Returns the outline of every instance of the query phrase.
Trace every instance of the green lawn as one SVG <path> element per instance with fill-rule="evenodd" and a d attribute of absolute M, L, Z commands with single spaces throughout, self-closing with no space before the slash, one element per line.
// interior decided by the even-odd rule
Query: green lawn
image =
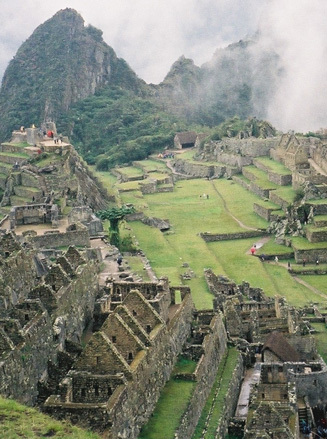
<path fill-rule="evenodd" d="M 323 249 L 327 248 L 327 242 L 311 243 L 305 238 L 301 237 L 292 237 L 291 241 L 292 243 L 292 247 L 298 250 L 306 250 L 319 249 Z"/>
<path fill-rule="evenodd" d="M 228 349 L 227 357 L 221 361 L 216 378 L 204 408 L 193 436 L 193 439 L 215 439 L 215 433 L 219 424 L 221 415 L 222 415 L 225 403 L 225 397 L 228 391 L 229 384 L 240 353 L 234 348 Z M 208 415 L 210 410 L 212 410 L 212 414 L 208 423 L 205 435 L 203 437 L 203 432 Z M 218 397 L 215 399 L 215 394 Z"/>
<path fill-rule="evenodd" d="M 313 334 L 316 341 L 317 347 L 318 352 L 326 363 L 327 363 L 327 345 L 326 341 L 327 337 L 327 329 L 325 324 L 323 323 L 311 323 L 312 327 L 318 332 L 315 334 Z"/>
<path fill-rule="evenodd" d="M 267 157 L 258 157 L 260 158 L 256 158 L 256 161 L 261 163 L 265 166 L 271 171 L 281 175 L 290 175 L 292 172 L 282 164 Z"/>
<path fill-rule="evenodd" d="M 283 187 L 278 187 L 275 191 L 276 194 L 285 201 L 290 204 L 293 203 L 294 200 L 296 195 L 296 191 L 290 186 L 281 186 Z"/>
<path fill-rule="evenodd" d="M 274 237 L 272 237 L 269 241 L 265 243 L 262 247 L 258 249 L 257 254 L 261 255 L 262 254 L 272 256 L 276 256 L 276 255 L 280 258 L 288 254 L 293 253 L 293 251 L 292 247 L 288 247 L 284 245 L 277 244 Z"/>
<path fill-rule="evenodd" d="M 127 260 L 132 272 L 137 274 L 138 275 L 142 278 L 144 282 L 150 281 L 150 279 L 148 275 L 146 270 L 144 268 L 143 262 L 139 256 L 125 256 L 124 259 Z"/>
<path fill-rule="evenodd" d="M 50 437 L 56 439 L 101 439 L 98 435 L 73 426 L 65 422 L 59 422 L 29 407 L 26 407 L 12 400 L 7 400 L 0 397 L 0 438 L 13 439 L 37 439 Z"/>
<path fill-rule="evenodd" d="M 143 427 L 139 436 L 139 439 L 173 439 L 175 431 L 179 426 L 181 416 L 182 416 L 192 395 L 196 383 L 192 381 L 176 380 L 172 378 L 166 385 L 162 391 L 154 412 L 148 423 Z"/>
<path fill-rule="evenodd" d="M 326 294 L 326 300 L 327 298 L 327 275 L 301 275 L 303 276 L 299 276 L 299 277 L 312 286 L 320 291 L 324 294 Z"/>
<path fill-rule="evenodd" d="M 143 175 L 144 173 L 142 169 L 135 167 L 129 166 L 131 167 L 127 167 L 117 168 L 117 172 L 118 172 L 128 177 L 138 177 Z"/>
<path fill-rule="evenodd" d="M 212 182 L 221 195 L 226 203 L 228 210 L 246 226 L 256 228 L 265 228 L 268 226 L 268 222 L 253 212 L 253 203 L 263 201 L 258 196 L 230 180 L 220 179 Z"/>
<path fill-rule="evenodd" d="M 159 161 L 148 159 L 149 160 L 144 160 L 135 162 L 137 167 L 138 166 L 142 167 L 145 171 L 149 173 L 156 172 L 166 172 L 169 170 L 168 169 L 165 162 Z"/>

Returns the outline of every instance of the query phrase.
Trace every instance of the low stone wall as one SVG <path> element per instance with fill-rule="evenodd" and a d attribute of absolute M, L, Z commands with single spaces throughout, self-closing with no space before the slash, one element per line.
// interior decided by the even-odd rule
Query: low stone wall
<path fill-rule="evenodd" d="M 225 437 L 228 432 L 228 427 L 230 419 L 233 417 L 236 409 L 240 390 L 244 374 L 244 370 L 243 361 L 241 354 L 239 354 L 238 362 L 234 370 L 232 378 L 229 384 L 228 390 L 225 397 L 224 403 L 224 407 L 222 415 L 220 420 L 219 425 L 215 434 L 215 439 L 221 439 Z"/>
<path fill-rule="evenodd" d="M 289 202 L 283 199 L 279 196 L 278 195 L 275 191 L 270 191 L 269 196 L 269 200 L 274 203 L 280 206 L 282 208 L 280 209 L 286 210 L 287 208 L 290 204 Z"/>
<path fill-rule="evenodd" d="M 181 159 L 176 159 L 173 163 L 175 170 L 179 173 L 188 175 L 194 178 L 220 178 L 224 176 L 228 177 L 228 178 L 240 172 L 237 168 L 219 163 L 215 164 L 216 165 L 206 163 L 206 162 L 192 163 Z"/>
<path fill-rule="evenodd" d="M 292 174 L 284 175 L 282 175 L 272 171 L 269 171 L 268 174 L 268 180 L 280 186 L 287 186 L 292 184 Z"/>
<path fill-rule="evenodd" d="M 36 248 L 49 248 L 68 247 L 72 245 L 80 247 L 88 247 L 90 242 L 89 233 L 87 229 L 86 230 L 70 231 L 62 233 L 53 233 L 44 235 L 40 235 L 32 237 L 31 240 L 33 244 Z"/>
<path fill-rule="evenodd" d="M 319 230 L 311 229 L 307 229 L 306 232 L 306 236 L 310 243 L 315 243 L 327 241 L 327 229 L 325 230 Z"/>
<path fill-rule="evenodd" d="M 254 203 L 253 206 L 253 210 L 256 214 L 265 219 L 268 221 L 272 220 L 271 219 L 271 214 L 273 211 L 280 210 L 280 208 L 279 206 L 275 208 L 270 207 L 266 207 L 260 204 L 256 203 Z"/>
<path fill-rule="evenodd" d="M 233 181 L 238 184 L 239 184 L 243 187 L 248 190 L 250 190 L 250 183 L 249 183 L 241 178 L 235 175 L 235 176 L 232 177 Z"/>
<path fill-rule="evenodd" d="M 262 236 L 263 232 L 262 230 L 258 230 L 256 231 L 248 231 L 235 233 L 227 234 L 219 234 L 201 233 L 200 235 L 202 239 L 206 242 L 213 242 L 226 240 L 241 239 L 245 239 L 249 238 Z"/>
<path fill-rule="evenodd" d="M 247 169 L 247 167 L 243 167 L 245 168 L 242 168 L 242 175 L 246 178 L 252 182 L 254 182 L 257 178 L 254 174 Z"/>
<path fill-rule="evenodd" d="M 197 424 L 216 377 L 218 367 L 225 352 L 227 347 L 227 336 L 221 315 L 219 314 L 215 317 L 215 321 L 212 327 L 212 332 L 205 336 L 203 345 L 205 353 L 200 360 L 195 374 L 197 383 L 192 396 L 182 417 L 178 428 L 175 432 L 175 437 L 181 439 L 188 439 L 192 437 Z"/>
<path fill-rule="evenodd" d="M 269 198 L 270 194 L 273 190 L 274 189 L 269 189 L 263 188 L 256 184 L 255 182 L 251 181 L 250 184 L 250 190 L 255 194 L 261 198 Z"/>
<path fill-rule="evenodd" d="M 296 263 L 302 263 L 303 259 L 308 263 L 315 263 L 317 260 L 322 263 L 327 263 L 327 245 L 326 243 L 326 248 L 322 249 L 317 249 L 301 250 L 294 248 L 294 254 Z"/>
<path fill-rule="evenodd" d="M 314 215 L 326 215 L 327 213 L 327 201 L 326 199 L 326 204 L 310 204 L 310 201 L 307 202 L 308 205 L 313 207 L 313 211 Z"/>

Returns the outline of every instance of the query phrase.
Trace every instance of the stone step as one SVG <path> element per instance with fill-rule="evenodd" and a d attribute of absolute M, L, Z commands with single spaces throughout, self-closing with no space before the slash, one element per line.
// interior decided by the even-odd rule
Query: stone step
<path fill-rule="evenodd" d="M 11 207 L 16 206 L 26 205 L 27 202 L 31 200 L 15 195 L 14 195 L 10 197 L 11 203 Z"/>
<path fill-rule="evenodd" d="M 6 163 L 0 161 L 0 173 L 2 173 L 6 175 L 7 176 L 9 175 L 13 168 L 14 167 L 10 164 Z"/>
<path fill-rule="evenodd" d="M 29 200 L 30 202 L 34 196 L 34 201 L 39 200 L 43 197 L 42 192 L 43 191 L 39 189 L 34 187 L 26 186 L 15 186 L 14 189 L 15 195 Z"/>
<path fill-rule="evenodd" d="M 12 143 L 2 143 L 1 146 L 1 152 L 10 153 L 19 153 L 23 152 L 24 148 L 29 146 L 31 146 L 26 143 L 22 144 Z"/>
<path fill-rule="evenodd" d="M 12 153 L 6 152 L 8 153 L 0 152 L 0 162 L 1 162 L 14 165 L 17 162 L 19 165 L 28 159 L 29 157 L 27 154 L 23 153 L 17 154 L 19 153 Z"/>
<path fill-rule="evenodd" d="M 7 177 L 8 176 L 0 172 L 0 189 L 4 189 L 3 190 L 5 189 L 5 185 Z"/>

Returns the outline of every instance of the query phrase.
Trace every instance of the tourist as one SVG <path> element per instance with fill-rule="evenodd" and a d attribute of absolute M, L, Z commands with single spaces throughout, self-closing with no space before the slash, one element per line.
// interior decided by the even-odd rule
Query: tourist
<path fill-rule="evenodd" d="M 306 261 L 304 258 L 302 262 L 303 267 L 307 266 L 306 265 Z"/>
<path fill-rule="evenodd" d="M 123 259 L 121 255 L 119 255 L 117 259 L 117 263 L 120 267 L 121 266 Z"/>
<path fill-rule="evenodd" d="M 278 256 L 275 256 L 275 263 L 278 264 L 278 260 L 279 262 L 278 257 Z"/>
<path fill-rule="evenodd" d="M 319 265 L 319 260 L 317 258 L 316 263 L 316 265 Z"/>
<path fill-rule="evenodd" d="M 288 270 L 292 269 L 291 268 L 290 260 L 289 262 L 288 260 L 287 267 L 288 265 Z"/>
<path fill-rule="evenodd" d="M 255 245 L 251 247 L 250 251 L 252 255 L 254 255 L 256 251 L 256 249 Z"/>

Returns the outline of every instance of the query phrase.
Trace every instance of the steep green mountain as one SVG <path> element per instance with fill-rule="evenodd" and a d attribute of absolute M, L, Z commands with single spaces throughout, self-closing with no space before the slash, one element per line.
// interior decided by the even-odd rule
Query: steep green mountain
<path fill-rule="evenodd" d="M 169 113 L 164 111 L 151 100 L 137 96 L 132 91 L 109 85 L 95 93 L 95 95 L 74 104 L 68 112 L 63 114 L 58 123 L 58 128 L 69 135 L 74 145 L 84 158 L 91 164 L 96 163 L 98 169 L 105 170 L 119 163 L 129 163 L 134 160 L 142 159 L 154 152 L 173 145 L 173 138 L 177 131 L 182 131 L 187 128 L 187 124 Z"/>
<path fill-rule="evenodd" d="M 273 51 L 262 48 L 259 35 L 248 41 L 241 41 L 226 48 L 217 50 L 211 61 L 198 68 L 193 61 L 182 56 L 173 65 L 162 83 L 158 85 L 147 84 L 136 76 L 124 60 L 117 58 L 115 51 L 103 41 L 101 31 L 91 26 L 85 26 L 82 17 L 71 8 L 60 11 L 34 31 L 30 38 L 22 45 L 6 70 L 0 92 L 0 141 L 8 139 L 12 130 L 22 126 L 39 125 L 46 120 L 54 120 L 62 133 L 69 136 L 82 155 L 91 163 L 96 163 L 99 169 L 105 169 L 116 164 L 144 158 L 150 153 L 171 145 L 175 132 L 198 128 L 198 132 L 210 132 L 206 127 L 212 128 L 235 116 L 243 120 L 253 116 L 261 119 L 266 117 L 266 110 L 282 72 L 278 57 Z"/>
<path fill-rule="evenodd" d="M 129 67 L 124 60 L 117 58 L 115 51 L 102 40 L 102 32 L 92 26 L 84 27 L 84 20 L 75 10 L 67 9 L 60 11 L 36 29 L 31 36 L 22 44 L 13 60 L 9 64 L 4 76 L 0 93 L 0 141 L 8 139 L 13 129 L 23 125 L 29 126 L 33 123 L 38 125 L 44 120 L 48 119 L 55 120 L 75 102 L 91 95 L 98 89 L 105 85 L 120 86 L 139 93 L 144 84 Z"/>

